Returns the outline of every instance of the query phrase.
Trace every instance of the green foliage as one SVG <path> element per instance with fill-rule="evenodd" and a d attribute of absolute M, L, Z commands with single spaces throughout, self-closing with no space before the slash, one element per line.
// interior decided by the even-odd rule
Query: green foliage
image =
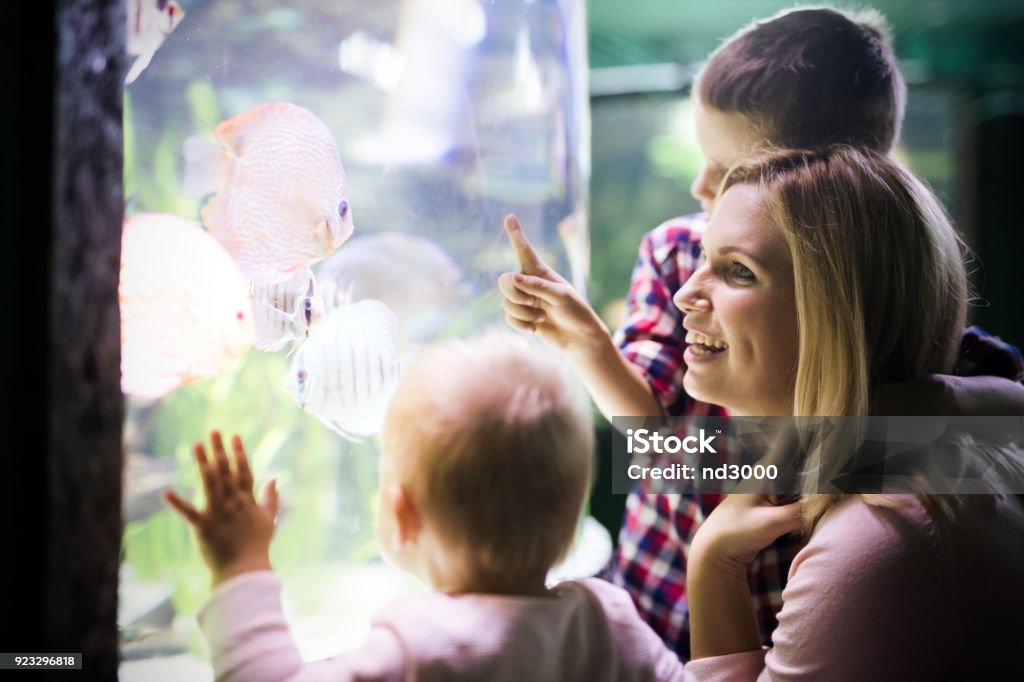
<path fill-rule="evenodd" d="M 216 92 L 210 82 L 206 80 L 192 80 L 186 88 L 185 97 L 188 104 L 193 128 L 200 133 L 210 137 L 213 129 L 221 119 L 221 109 Z"/>
<path fill-rule="evenodd" d="M 301 411 L 281 385 L 289 364 L 283 353 L 264 353 L 251 349 L 233 369 L 215 378 L 181 387 L 151 406 L 130 399 L 128 421 L 134 424 L 134 442 L 128 442 L 128 450 L 175 462 L 174 487 L 200 506 L 203 499 L 191 447 L 214 429 L 241 436 L 249 452 L 258 489 L 272 478 L 277 478 L 282 498 L 282 511 L 272 551 L 273 564 L 286 580 L 323 585 L 323 566 L 344 567 L 374 559 L 377 555 L 373 526 L 376 485 L 377 444 L 371 439 L 355 445 L 342 440 L 319 421 Z M 140 582 L 169 584 L 176 613 L 194 614 L 209 593 L 209 577 L 185 523 L 170 511 L 163 510 L 127 525 L 124 537 L 125 559 Z M 311 595 L 300 607 L 315 612 L 319 605 Z"/>

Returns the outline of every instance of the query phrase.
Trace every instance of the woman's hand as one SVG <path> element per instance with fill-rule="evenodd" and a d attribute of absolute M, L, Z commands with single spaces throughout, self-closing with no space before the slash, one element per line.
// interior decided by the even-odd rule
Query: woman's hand
<path fill-rule="evenodd" d="M 769 495 L 748 493 L 731 493 L 708 516 L 696 533 L 688 560 L 687 589 L 690 620 L 692 659 L 697 659 L 760 649 L 760 637 L 746 570 L 759 551 L 783 534 L 797 529 L 801 526 L 800 502 L 777 506 Z"/>
<path fill-rule="evenodd" d="M 242 442 L 238 436 L 232 438 L 234 468 L 230 463 L 219 432 L 214 431 L 210 434 L 214 458 L 209 459 L 202 443 L 196 443 L 194 450 L 207 502 L 206 510 L 200 511 L 169 489 L 165 494 L 165 501 L 186 520 L 196 533 L 202 554 L 212 574 L 214 586 L 241 573 L 270 569 L 269 548 L 273 536 L 279 503 L 275 480 L 266 486 L 262 505 L 256 502 L 253 492 L 253 479 Z"/>
<path fill-rule="evenodd" d="M 697 530 L 691 549 L 691 562 L 706 562 L 731 573 L 746 576 L 746 570 L 760 551 L 784 534 L 798 530 L 802 522 L 800 501 L 778 505 L 773 495 L 734 493 L 726 496 L 722 503 L 717 506 Z"/>
<path fill-rule="evenodd" d="M 573 353 L 585 353 L 592 349 L 600 335 L 608 335 L 607 328 L 595 312 L 570 283 L 541 260 L 527 240 L 517 219 L 510 215 L 504 220 L 504 226 L 517 255 L 522 271 L 518 273 L 504 273 L 499 278 L 498 285 L 504 297 L 503 305 L 508 324 L 517 330 L 534 332 L 544 341 L 560 349 Z"/>

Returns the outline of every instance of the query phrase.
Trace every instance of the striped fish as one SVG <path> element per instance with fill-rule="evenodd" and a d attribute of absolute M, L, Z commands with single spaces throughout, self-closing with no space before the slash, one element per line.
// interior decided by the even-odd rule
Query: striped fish
<path fill-rule="evenodd" d="M 400 337 L 398 321 L 388 306 L 380 301 L 365 299 L 356 303 L 343 305 L 329 312 L 310 333 L 308 338 L 296 351 L 284 385 L 286 390 L 304 410 L 316 416 L 338 434 L 350 440 L 356 440 L 357 435 L 372 435 L 380 432 L 386 408 L 400 377 L 399 347 Z"/>
<path fill-rule="evenodd" d="M 292 350 L 309 335 L 309 330 L 322 319 L 324 307 L 322 299 L 316 294 L 316 280 L 310 268 L 304 268 L 290 279 L 274 284 L 249 283 L 252 302 L 254 342 L 258 349 L 266 351 L 278 351 L 289 342 L 293 343 Z"/>

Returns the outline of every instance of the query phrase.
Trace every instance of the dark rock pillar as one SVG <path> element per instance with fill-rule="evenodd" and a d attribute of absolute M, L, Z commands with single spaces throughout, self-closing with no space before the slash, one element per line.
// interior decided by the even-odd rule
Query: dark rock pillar
<path fill-rule="evenodd" d="M 7 108 L 24 117 L 15 127 L 5 126 L 5 236 L 8 240 L 6 274 L 16 272 L 4 300 L 15 298 L 24 333 L 16 336 L 5 326 L 4 335 L 16 344 L 4 354 L 13 367 L 14 381 L 5 381 L 14 416 L 4 460 L 4 591 L 7 595 L 0 652 L 83 652 L 83 670 L 63 674 L 35 673 L 39 678 L 116 679 L 118 659 L 116 619 L 120 536 L 123 398 L 120 391 L 120 325 L 117 293 L 123 208 L 122 171 L 122 81 L 126 70 L 124 0 L 62 0 L 54 4 L 40 2 L 32 13 L 21 11 L 36 3 L 14 3 L 16 13 L 6 29 L 18 47 L 18 60 L 7 64 L 31 90 L 7 95 Z"/>

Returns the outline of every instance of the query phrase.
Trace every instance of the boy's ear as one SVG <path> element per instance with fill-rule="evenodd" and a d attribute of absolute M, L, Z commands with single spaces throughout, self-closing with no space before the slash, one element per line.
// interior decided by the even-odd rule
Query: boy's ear
<path fill-rule="evenodd" d="M 422 519 L 418 510 L 407 490 L 398 483 L 393 483 L 389 488 L 388 493 L 390 504 L 396 523 L 397 536 L 396 540 L 400 546 L 407 543 L 416 541 L 422 529 Z"/>

